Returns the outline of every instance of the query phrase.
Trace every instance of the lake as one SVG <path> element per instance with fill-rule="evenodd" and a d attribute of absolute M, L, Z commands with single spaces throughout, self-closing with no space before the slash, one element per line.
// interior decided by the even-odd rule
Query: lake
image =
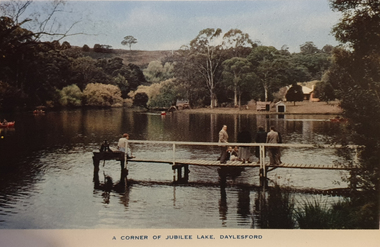
<path fill-rule="evenodd" d="M 217 168 L 211 167 L 190 166 L 189 185 L 173 185 L 173 172 L 169 164 L 136 163 L 129 162 L 128 167 L 131 184 L 126 191 L 108 191 L 94 187 L 93 174 L 92 152 L 99 149 L 102 142 L 107 139 L 114 147 L 123 133 L 129 133 L 132 140 L 178 141 L 197 142 L 217 142 L 219 131 L 225 123 L 228 127 L 229 142 L 236 142 L 237 134 L 245 128 L 254 136 L 259 126 L 263 126 L 267 129 L 273 124 L 281 134 L 284 143 L 326 144 L 341 133 L 342 124 L 330 122 L 328 115 L 294 115 L 210 114 L 177 112 L 172 115 L 162 116 L 158 113 L 150 113 L 120 108 L 113 109 L 86 109 L 51 112 L 36 116 L 30 113 L 0 114 L 0 119 L 16 120 L 15 129 L 0 129 L 0 169 L 2 176 L 0 182 L 0 229 L 105 229 L 190 228 L 256 228 L 255 201 L 258 197 L 259 173 L 258 168 L 246 168 L 236 175 L 227 177 L 227 186 L 221 189 Z M 321 189 L 346 188 L 347 184 L 341 181 L 341 177 L 348 174 L 342 171 L 294 169 L 277 169 L 267 174 L 271 182 L 301 190 L 310 188 Z M 282 150 L 282 161 L 286 163 L 331 163 L 340 159 L 332 149 L 301 149 L 289 148 Z M 190 158 L 217 159 L 219 152 L 218 147 L 179 146 L 177 150 L 176 158 Z M 171 155 L 172 147 L 163 145 L 133 144 L 132 149 L 135 156 L 143 158 L 164 158 Z M 118 161 L 101 161 L 99 174 L 100 182 L 104 183 L 106 177 L 111 178 L 114 185 L 120 178 L 120 166 Z M 298 192 L 293 195 L 299 205 L 306 200 L 320 200 L 327 203 L 334 202 L 342 198 L 335 196 L 324 196 Z"/>

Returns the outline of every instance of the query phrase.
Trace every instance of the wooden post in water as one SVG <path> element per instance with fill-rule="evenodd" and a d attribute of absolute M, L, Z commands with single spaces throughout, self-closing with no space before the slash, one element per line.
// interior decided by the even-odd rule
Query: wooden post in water
<path fill-rule="evenodd" d="M 100 161 L 97 157 L 93 156 L 92 159 L 93 157 L 93 167 L 94 165 L 93 177 L 94 187 L 97 188 L 98 188 L 100 183 L 99 178 L 99 173 L 98 175 L 99 169 Z"/>
<path fill-rule="evenodd" d="M 259 174 L 260 180 L 260 186 L 266 186 L 267 184 L 267 174 L 265 163 L 265 146 L 263 145 L 261 145 L 259 146 L 260 150 L 260 170 Z"/>
<path fill-rule="evenodd" d="M 173 182 L 180 183 L 187 183 L 189 178 L 189 170 L 188 165 L 181 165 L 175 164 L 177 165 L 172 165 L 172 168 L 174 172 L 173 178 Z M 177 179 L 175 179 L 175 171 L 177 171 Z M 184 173 L 182 173 L 182 168 L 184 168 Z"/>
<path fill-rule="evenodd" d="M 121 161 L 121 177 L 120 181 L 124 181 L 124 184 L 125 188 L 128 187 L 128 182 L 127 178 L 128 172 L 128 149 L 129 147 L 128 142 L 127 140 L 124 155 L 124 160 Z"/>

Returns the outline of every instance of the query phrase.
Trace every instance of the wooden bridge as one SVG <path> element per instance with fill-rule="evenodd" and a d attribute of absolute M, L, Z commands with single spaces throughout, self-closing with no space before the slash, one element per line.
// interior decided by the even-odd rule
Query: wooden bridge
<path fill-rule="evenodd" d="M 177 172 L 177 178 L 173 178 L 174 182 L 188 182 L 189 176 L 189 165 L 198 166 L 210 166 L 219 167 L 220 169 L 238 167 L 256 167 L 260 169 L 260 183 L 261 185 L 266 183 L 267 173 L 278 168 L 314 169 L 345 170 L 351 170 L 357 168 L 357 146 L 353 145 L 347 147 L 354 150 L 353 165 L 349 166 L 332 162 L 325 164 L 294 164 L 282 163 L 279 165 L 270 165 L 265 155 L 265 149 L 268 147 L 293 148 L 333 149 L 344 148 L 340 145 L 324 145 L 302 144 L 280 144 L 258 143 L 228 143 L 228 146 L 242 146 L 259 147 L 260 151 L 260 162 L 244 163 L 240 161 L 229 161 L 225 164 L 222 164 L 213 157 L 209 159 L 180 159 L 176 157 L 176 148 L 179 146 L 220 146 L 220 143 L 200 142 L 185 142 L 163 141 L 128 140 L 128 144 L 140 144 L 161 145 L 165 145 L 172 148 L 172 157 L 164 159 L 146 159 L 138 157 L 136 158 L 127 158 L 125 153 L 118 151 L 100 152 L 93 152 L 94 178 L 98 177 L 99 166 L 100 160 L 119 160 L 121 168 L 121 180 L 124 180 L 127 185 L 128 166 L 128 162 L 162 163 L 166 163 L 172 165 L 173 172 Z"/>

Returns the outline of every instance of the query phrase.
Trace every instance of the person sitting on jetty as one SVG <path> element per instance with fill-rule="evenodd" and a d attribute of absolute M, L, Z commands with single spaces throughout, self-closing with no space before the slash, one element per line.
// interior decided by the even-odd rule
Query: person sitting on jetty
<path fill-rule="evenodd" d="M 233 161 L 237 161 L 238 159 L 238 147 L 233 148 L 230 146 L 229 148 L 228 146 L 227 152 L 229 153 L 228 157 L 229 156 L 228 160 Z"/>
<path fill-rule="evenodd" d="M 119 139 L 118 144 L 118 150 L 122 152 L 126 153 L 128 158 L 134 158 L 134 156 L 133 156 L 130 148 L 128 144 L 129 134 L 125 133 L 124 133 L 122 137 Z"/>

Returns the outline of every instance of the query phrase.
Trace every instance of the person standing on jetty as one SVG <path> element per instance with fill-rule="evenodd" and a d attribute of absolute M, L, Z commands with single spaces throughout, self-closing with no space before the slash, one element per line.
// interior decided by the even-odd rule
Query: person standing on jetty
<path fill-rule="evenodd" d="M 245 163 L 246 160 L 249 164 L 250 162 L 250 155 L 251 157 L 250 151 L 250 147 L 248 146 L 239 146 L 238 158 L 243 162 L 241 163 Z M 237 142 L 240 143 L 251 143 L 252 140 L 250 132 L 246 130 L 244 130 L 238 134 L 237 138 Z"/>
<path fill-rule="evenodd" d="M 133 158 L 132 153 L 130 149 L 128 144 L 129 134 L 125 133 L 124 133 L 122 137 L 119 139 L 118 144 L 118 150 L 122 152 L 126 153 L 128 158 Z"/>
<path fill-rule="evenodd" d="M 279 147 L 268 147 L 268 155 L 270 159 L 270 165 L 280 165 L 281 163 L 280 158 Z M 270 132 L 268 132 L 267 137 L 267 143 L 271 143 L 275 144 L 276 143 L 280 143 L 280 137 L 278 132 L 276 132 L 274 127 L 272 125 L 270 128 Z"/>
<path fill-rule="evenodd" d="M 228 136 L 227 129 L 227 125 L 223 125 L 223 126 L 219 133 L 219 143 L 228 143 Z M 226 145 L 221 145 L 220 148 L 221 153 L 220 154 L 220 163 L 222 164 L 226 164 L 227 156 L 227 149 Z"/>
<path fill-rule="evenodd" d="M 256 135 L 255 140 L 256 143 L 266 143 L 267 139 L 267 133 L 264 129 L 264 127 L 260 126 Z M 255 148 L 255 155 L 258 159 L 257 163 L 260 163 L 260 147 L 258 146 L 256 147 Z"/>

